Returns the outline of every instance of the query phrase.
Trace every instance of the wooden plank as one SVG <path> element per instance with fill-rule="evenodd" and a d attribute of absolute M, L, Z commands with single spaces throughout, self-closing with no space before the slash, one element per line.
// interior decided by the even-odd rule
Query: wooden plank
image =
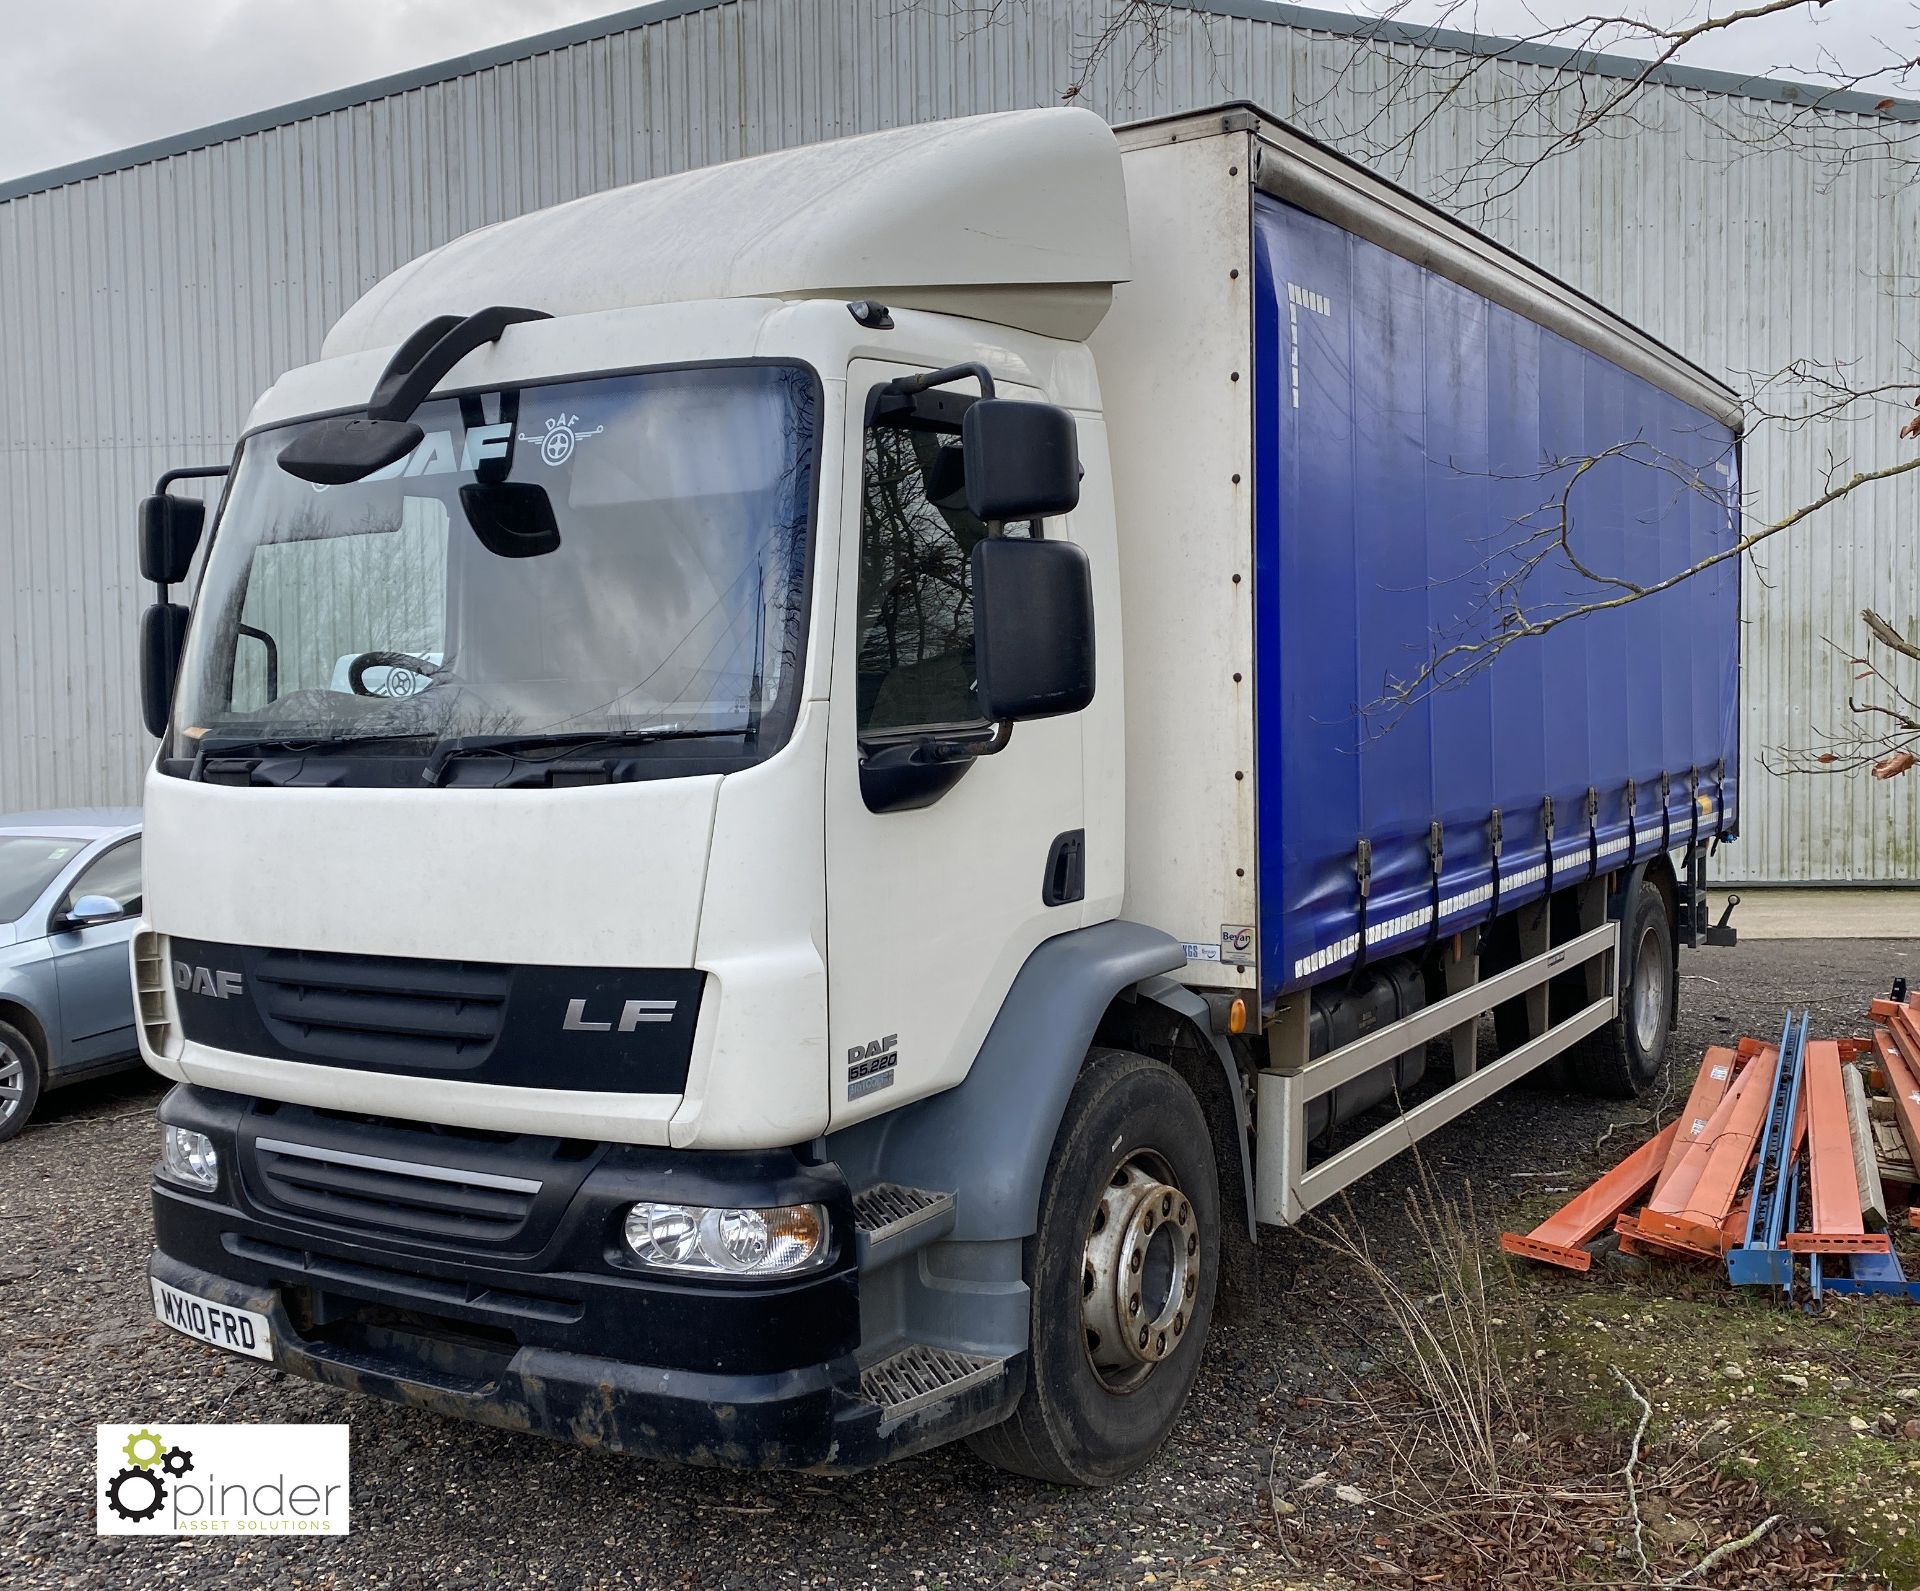
<path fill-rule="evenodd" d="M 1875 1030 L 1876 1051 L 1888 1094 L 1893 1102 L 1902 1133 L 1906 1140 L 1909 1160 L 1920 1168 L 1920 1079 L 1915 1076 L 1920 1066 L 1920 1034 L 1908 1013 L 1895 1006 L 1890 1026 Z"/>
<path fill-rule="evenodd" d="M 1909 1156 L 1894 1104 L 1890 1099 L 1872 1097 L 1869 1101 L 1870 1122 L 1878 1171 L 1883 1181 L 1894 1181 L 1910 1187 L 1920 1182 L 1920 1176 Z"/>
<path fill-rule="evenodd" d="M 1888 1226 L 1886 1200 L 1875 1158 L 1872 1127 L 1864 1078 L 1856 1065 L 1843 1064 L 1842 1076 L 1848 1122 L 1865 1227 L 1872 1231 L 1885 1231 Z"/>

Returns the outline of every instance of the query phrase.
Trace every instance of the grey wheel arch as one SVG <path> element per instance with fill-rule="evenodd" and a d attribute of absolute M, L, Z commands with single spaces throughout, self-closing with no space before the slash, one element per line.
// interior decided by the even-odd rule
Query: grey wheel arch
<path fill-rule="evenodd" d="M 1191 1035 L 1217 1063 L 1219 1091 L 1232 1113 L 1233 1149 L 1232 1160 L 1237 1162 L 1248 1239 L 1257 1241 L 1255 1210 L 1251 1112 L 1243 1074 L 1228 1040 L 1215 1031 L 1207 1002 L 1193 990 L 1163 975 L 1141 982 L 1138 998 L 1163 1008 L 1184 1023 Z M 1223 1208 L 1229 1204 L 1226 1188 L 1222 1188 Z M 1205 1107 L 1206 1090 L 1198 1089 Z"/>
<path fill-rule="evenodd" d="M 953 1240 L 972 1242 L 1027 1238 L 1036 1231 L 1041 1187 L 1069 1095 L 1104 1016 L 1116 1000 L 1135 990 L 1187 1020 L 1198 1007 L 1201 1032 L 1211 1037 L 1203 1001 L 1164 976 L 1186 964 L 1181 944 L 1169 935 L 1140 924 L 1117 920 L 1064 933 L 1037 946 L 1017 974 L 965 1080 L 950 1090 L 829 1135 L 825 1146 L 856 1188 L 879 1180 L 957 1193 Z M 1235 1070 L 1233 1095 L 1243 1115 L 1246 1108 Z M 1216 1041 L 1222 1066 L 1232 1067 L 1232 1055 Z"/>
<path fill-rule="evenodd" d="M 51 1087 L 53 1080 L 53 1058 L 51 1043 L 54 1035 L 35 1010 L 10 995 L 0 995 L 0 1022 L 4 1022 L 20 1031 L 35 1049 L 41 1066 L 43 1086 Z"/>

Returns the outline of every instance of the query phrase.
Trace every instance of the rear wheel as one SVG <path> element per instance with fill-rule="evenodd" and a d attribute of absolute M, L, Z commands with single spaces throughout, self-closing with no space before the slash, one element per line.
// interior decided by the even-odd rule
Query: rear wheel
<path fill-rule="evenodd" d="M 0 1143 L 10 1139 L 24 1129 L 38 1102 L 43 1084 L 41 1061 L 30 1041 L 15 1027 L 0 1021 Z"/>
<path fill-rule="evenodd" d="M 1036 1235 L 1029 1242 L 1026 1268 L 1032 1315 L 1028 1387 L 1009 1420 L 968 1439 L 975 1453 L 1000 1468 L 1060 1484 L 1095 1485 L 1120 1479 L 1150 1458 L 1172 1429 L 1197 1374 L 1211 1315 L 1218 1270 L 1220 1203 L 1215 1157 L 1204 1114 L 1190 1089 L 1170 1068 L 1137 1053 L 1093 1050 L 1069 1098 L 1042 1190 Z"/>
<path fill-rule="evenodd" d="M 1576 1087 L 1604 1097 L 1633 1098 L 1647 1091 L 1657 1079 L 1664 1064 L 1675 1009 L 1676 989 L 1673 924 L 1665 895 L 1651 879 L 1641 879 L 1621 918 L 1619 1008 L 1615 1019 L 1580 1042 L 1565 1057 L 1567 1075 Z"/>

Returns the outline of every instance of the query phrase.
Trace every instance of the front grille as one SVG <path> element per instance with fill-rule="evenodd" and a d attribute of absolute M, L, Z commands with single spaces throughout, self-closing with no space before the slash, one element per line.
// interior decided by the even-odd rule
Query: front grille
<path fill-rule="evenodd" d="M 264 1137 L 253 1140 L 253 1163 L 263 1193 L 280 1206 L 324 1218 L 331 1224 L 375 1228 L 426 1237 L 498 1244 L 512 1239 L 526 1224 L 544 1184 L 537 1180 L 408 1161 Z"/>
<path fill-rule="evenodd" d="M 150 931 L 141 931 L 134 938 L 134 978 L 139 1018 L 148 1044 L 157 1055 L 170 1056 L 173 1049 L 173 1024 L 170 1018 L 168 968 L 164 945 L 160 936 Z"/>
<path fill-rule="evenodd" d="M 511 969 L 497 964 L 395 958 L 319 952 L 275 950 L 260 954 L 252 973 L 261 1014 L 273 1036 L 290 1051 L 329 1060 L 422 1069 L 470 1068 L 483 1060 L 499 1037 L 511 980 Z"/>

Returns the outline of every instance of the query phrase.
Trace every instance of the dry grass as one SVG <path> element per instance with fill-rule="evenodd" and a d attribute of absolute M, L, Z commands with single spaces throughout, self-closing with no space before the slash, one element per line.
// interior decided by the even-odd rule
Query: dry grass
<path fill-rule="evenodd" d="M 1653 1411 L 1640 1387 L 1616 1367 L 1614 1372 L 1640 1412 L 1630 1435 L 1581 1430 L 1554 1387 L 1524 1322 L 1527 1298 L 1479 1224 L 1470 1187 L 1457 1200 L 1440 1193 L 1422 1170 L 1406 1201 L 1406 1252 L 1384 1253 L 1350 1212 L 1318 1221 L 1313 1239 L 1351 1267 L 1393 1328 L 1394 1360 L 1353 1384 L 1348 1401 L 1325 1408 L 1329 1445 L 1346 1451 L 1374 1489 L 1316 1487 L 1312 1512 L 1289 1521 L 1293 1538 L 1320 1554 L 1332 1549 L 1363 1583 L 1517 1588 L 1534 1586 L 1771 1587 L 1875 1583 L 1850 1573 L 1821 1537 L 1770 1508 L 1753 1480 L 1724 1475 L 1710 1450 L 1648 1434 Z"/>

